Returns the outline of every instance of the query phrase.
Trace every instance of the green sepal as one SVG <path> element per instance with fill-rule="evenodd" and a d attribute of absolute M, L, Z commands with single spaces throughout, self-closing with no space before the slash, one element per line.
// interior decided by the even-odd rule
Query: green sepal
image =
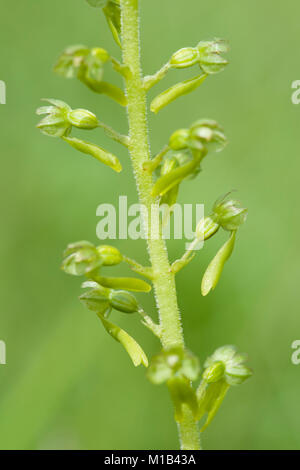
<path fill-rule="evenodd" d="M 199 166 L 202 159 L 203 155 L 199 153 L 198 155 L 194 157 L 191 161 L 186 164 L 179 167 L 166 174 L 158 179 L 153 188 L 151 193 L 153 197 L 161 196 L 168 192 L 172 188 L 178 185 L 182 181 L 194 172 Z"/>
<path fill-rule="evenodd" d="M 151 104 L 150 108 L 152 112 L 156 113 L 175 100 L 180 97 L 189 93 L 193 91 L 201 85 L 208 75 L 202 74 L 195 77 L 176 84 L 160 94 L 156 97 L 154 99 Z"/>
<path fill-rule="evenodd" d="M 201 292 L 203 296 L 206 296 L 211 290 L 215 288 L 219 280 L 225 264 L 231 255 L 234 247 L 236 235 L 236 231 L 232 231 L 229 240 L 224 244 L 210 263 L 206 270 L 204 275 L 202 279 L 201 288 Z"/>
<path fill-rule="evenodd" d="M 196 393 L 191 384 L 189 380 L 183 377 L 176 377 L 169 379 L 167 383 L 175 409 L 175 420 L 180 423 L 183 417 L 183 405 L 187 405 L 192 412 L 195 419 L 197 418 L 198 414 L 198 403 Z"/>
<path fill-rule="evenodd" d="M 111 168 L 118 173 L 122 170 L 122 166 L 120 162 L 117 157 L 98 146 L 76 138 L 72 137 L 67 137 L 63 136 L 62 139 L 77 150 L 85 154 L 91 155 L 98 160 Z"/>
<path fill-rule="evenodd" d="M 146 355 L 138 343 L 125 331 L 116 325 L 107 320 L 104 316 L 98 313 L 98 317 L 99 317 L 104 327 L 108 333 L 113 338 L 123 346 L 129 355 L 134 365 L 134 366 L 138 366 L 142 363 L 147 369 L 148 365 L 148 360 Z"/>
<path fill-rule="evenodd" d="M 103 286 L 108 288 L 117 289 L 123 289 L 134 292 L 140 292 L 147 293 L 151 291 L 151 285 L 143 280 L 136 278 L 122 277 L 116 278 L 118 277 L 109 277 L 97 276 L 96 281 Z"/>

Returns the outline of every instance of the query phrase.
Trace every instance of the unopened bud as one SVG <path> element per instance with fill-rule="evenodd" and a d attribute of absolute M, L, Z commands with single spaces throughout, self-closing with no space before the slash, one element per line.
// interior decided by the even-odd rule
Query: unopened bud
<path fill-rule="evenodd" d="M 139 308 L 138 303 L 134 295 L 126 291 L 121 290 L 115 291 L 117 290 L 113 290 L 110 292 L 109 299 L 111 307 L 115 309 L 124 313 L 128 313 L 128 314 L 137 312 Z"/>
<path fill-rule="evenodd" d="M 210 367 L 206 368 L 203 374 L 203 378 L 208 384 L 213 383 L 218 381 L 224 376 L 225 368 L 224 364 L 221 362 L 217 362 L 213 364 Z"/>
<path fill-rule="evenodd" d="M 102 261 L 103 266 L 112 266 L 117 265 L 121 263 L 123 258 L 119 250 L 116 248 L 112 246 L 106 245 L 101 245 L 97 247 L 97 250 L 99 254 Z"/>
<path fill-rule="evenodd" d="M 186 68 L 192 66 L 198 62 L 199 60 L 199 53 L 197 49 L 198 48 L 186 47 L 188 48 L 183 48 L 173 54 L 171 58 L 169 63 L 171 67 L 176 68 Z"/>
<path fill-rule="evenodd" d="M 83 109 L 75 109 L 77 110 L 73 110 L 68 113 L 68 119 L 71 125 L 81 129 L 87 129 L 89 130 L 94 129 L 98 127 L 98 120 L 96 116 L 91 112 L 87 110 Z"/>

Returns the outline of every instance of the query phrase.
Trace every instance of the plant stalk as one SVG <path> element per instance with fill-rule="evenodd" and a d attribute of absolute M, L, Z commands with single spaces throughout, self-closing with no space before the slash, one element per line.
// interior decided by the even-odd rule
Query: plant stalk
<path fill-rule="evenodd" d="M 129 137 L 129 147 L 140 204 L 145 206 L 149 220 L 144 220 L 144 225 L 150 227 L 147 243 L 148 250 L 153 272 L 153 282 L 161 329 L 161 341 L 164 349 L 172 347 L 184 347 L 184 340 L 177 300 L 175 281 L 175 276 L 171 271 L 165 242 L 162 237 L 159 218 L 151 216 L 152 206 L 158 207 L 159 201 L 151 196 L 153 185 L 152 174 L 144 170 L 144 165 L 150 162 L 150 152 L 147 119 L 146 93 L 143 82 L 140 53 L 139 20 L 139 0 L 121 0 L 122 36 L 123 64 L 129 68 L 130 72 L 125 79 L 128 103 Z M 184 406 L 183 420 L 178 424 L 182 450 L 200 450 L 200 440 L 197 422 L 193 418 L 191 412 L 188 407 Z"/>

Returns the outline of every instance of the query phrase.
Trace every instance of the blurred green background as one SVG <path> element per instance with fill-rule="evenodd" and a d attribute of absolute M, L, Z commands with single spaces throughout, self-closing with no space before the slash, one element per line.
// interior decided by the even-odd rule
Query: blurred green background
<path fill-rule="evenodd" d="M 126 133 L 126 113 L 107 98 L 95 95 L 78 82 L 63 80 L 52 73 L 52 65 L 64 46 L 81 43 L 91 46 L 104 46 L 115 55 L 119 54 L 102 15 L 88 6 L 84 0 L 25 0 L 16 3 L 1 0 L 0 33 L 1 54 L 0 79 L 7 83 L 7 105 L 0 105 L 1 135 L 1 210 L 2 222 L 0 251 L 2 270 L 1 292 L 0 337 L 7 344 L 7 365 L 0 366 L 0 449 L 174 449 L 177 445 L 176 427 L 173 421 L 171 404 L 165 387 L 153 387 L 146 379 L 144 368 L 135 369 L 121 347 L 106 334 L 99 321 L 78 302 L 80 280 L 66 276 L 59 269 L 62 252 L 68 242 L 85 239 L 96 242 L 96 207 L 103 202 L 117 203 L 119 194 L 127 194 L 131 203 L 137 201 L 129 160 L 124 150 L 96 131 L 90 139 L 117 152 L 125 168 L 120 175 L 71 149 L 58 140 L 44 137 L 35 128 L 35 111 L 42 97 L 61 98 L 74 107 L 84 107 L 96 112 L 100 119 Z M 174 103 L 150 120 L 152 150 L 157 153 L 174 129 L 187 126 L 197 118 L 211 117 L 223 124 L 231 144 L 219 155 L 213 155 L 204 162 L 204 171 L 196 180 L 182 185 L 180 202 L 205 203 L 208 211 L 217 197 L 233 188 L 238 190 L 238 198 L 250 209 L 247 224 L 241 229 L 236 249 L 215 292 L 203 299 L 200 294 L 201 278 L 205 268 L 223 239 L 221 234 L 208 244 L 191 265 L 178 275 L 178 293 L 188 347 L 203 360 L 218 346 L 233 343 L 248 354 L 256 375 L 243 386 L 231 389 L 217 417 L 203 437 L 205 449 L 299 449 L 299 368 L 291 363 L 291 343 L 300 337 L 299 298 L 299 231 L 298 200 L 300 161 L 299 107 L 291 103 L 291 82 L 300 78 L 300 66 L 298 41 L 300 4 L 296 0 L 280 3 L 270 0 L 220 1 L 141 0 L 143 65 L 145 73 L 153 73 L 179 48 L 196 44 L 201 39 L 221 37 L 230 41 L 230 65 L 222 74 L 212 77 L 195 93 Z M 150 356 L 159 350 L 157 341 L 139 325 L 138 319 L 114 314 L 114 318 L 136 337 Z M 126 253 L 146 262 L 144 242 L 122 241 L 116 244 Z M 183 241 L 170 241 L 170 258 L 176 258 L 183 250 Z M 175 72 L 151 92 L 151 96 L 186 73 Z M 155 315 L 152 296 L 144 296 L 144 307 Z M 105 78 L 115 80 L 115 73 L 108 70 Z"/>

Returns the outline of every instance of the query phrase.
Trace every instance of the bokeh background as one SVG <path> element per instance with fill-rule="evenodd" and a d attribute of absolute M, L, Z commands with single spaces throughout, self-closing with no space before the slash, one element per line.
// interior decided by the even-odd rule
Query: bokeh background
<path fill-rule="evenodd" d="M 121 347 L 106 334 L 97 318 L 79 303 L 80 280 L 66 276 L 59 269 L 62 252 L 68 242 L 84 239 L 96 242 L 96 207 L 103 202 L 117 203 L 119 194 L 128 195 L 130 202 L 137 202 L 129 160 L 124 150 L 97 131 L 89 138 L 117 153 L 126 169 L 120 175 L 66 146 L 61 141 L 44 137 L 35 128 L 35 111 L 42 97 L 62 98 L 73 107 L 88 108 L 117 129 L 126 132 L 126 113 L 107 98 L 95 95 L 78 82 L 63 80 L 52 73 L 52 65 L 64 46 L 81 43 L 91 46 L 104 46 L 117 56 L 119 52 L 111 37 L 104 18 L 82 0 L 24 0 L 18 3 L 1 0 L 0 33 L 1 54 L 0 77 L 7 85 L 7 105 L 0 105 L 1 193 L 1 283 L 0 338 L 7 343 L 7 365 L 0 366 L 0 449 L 175 449 L 178 443 L 168 392 L 164 387 L 155 387 L 148 383 L 143 368 L 135 369 Z M 143 65 L 145 73 L 153 73 L 179 48 L 195 44 L 202 39 L 221 37 L 230 41 L 230 66 L 222 74 L 212 77 L 195 93 L 174 103 L 154 117 L 149 116 L 152 150 L 157 153 L 174 129 L 187 126 L 197 118 L 211 117 L 223 124 L 231 144 L 221 153 L 208 158 L 198 179 L 182 185 L 180 202 L 204 202 L 208 211 L 217 197 L 233 188 L 238 190 L 238 198 L 250 209 L 247 224 L 241 229 L 235 251 L 215 292 L 204 299 L 200 294 L 200 281 L 205 268 L 224 238 L 221 234 L 209 243 L 192 264 L 178 275 L 178 293 L 188 347 L 203 360 L 222 344 L 236 344 L 240 350 L 247 352 L 256 375 L 244 385 L 231 389 L 217 417 L 203 437 L 205 449 L 299 449 L 299 382 L 300 368 L 291 363 L 291 343 L 300 337 L 299 298 L 299 125 L 300 107 L 291 103 L 291 83 L 300 78 L 299 39 L 300 2 L 288 0 L 282 3 L 270 0 L 220 1 L 141 0 Z M 159 350 L 157 341 L 139 325 L 138 319 L 114 314 L 114 318 L 138 339 L 150 356 Z M 146 263 L 144 242 L 122 241 L 115 244 L 125 252 Z M 187 74 L 175 71 L 151 92 L 151 96 Z M 170 241 L 170 258 L 176 258 L 183 251 L 183 241 Z M 151 295 L 142 298 L 146 309 L 156 315 Z M 106 79 L 117 80 L 113 71 L 107 70 Z"/>

